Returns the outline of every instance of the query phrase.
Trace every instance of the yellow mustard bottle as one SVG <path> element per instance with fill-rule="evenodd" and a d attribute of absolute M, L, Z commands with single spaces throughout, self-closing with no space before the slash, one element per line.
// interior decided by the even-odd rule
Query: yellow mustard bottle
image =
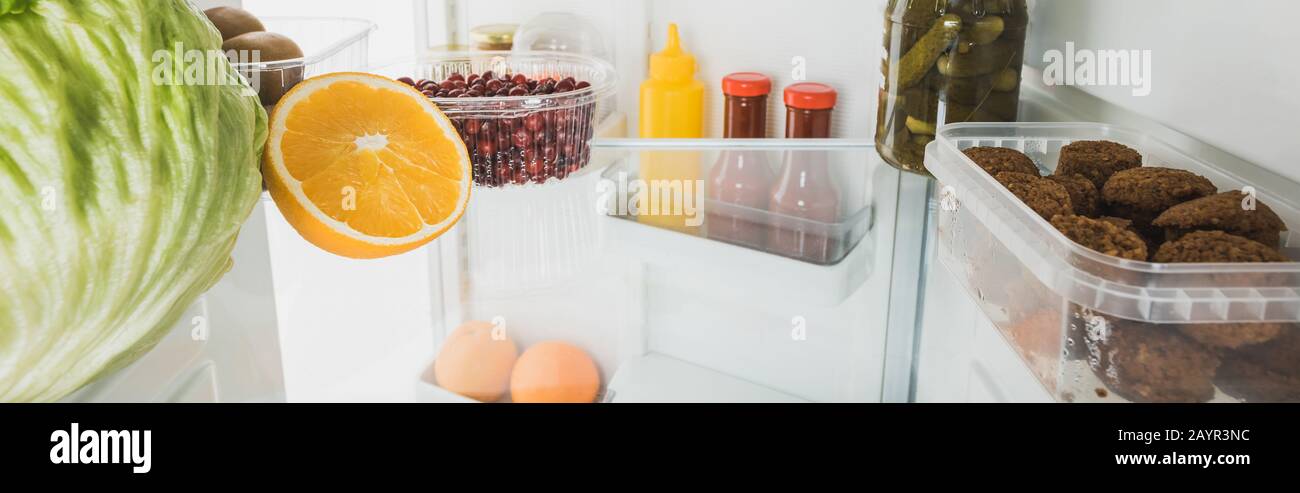
<path fill-rule="evenodd" d="M 677 24 L 670 24 L 666 46 L 663 50 L 651 55 L 649 63 L 649 76 L 640 87 L 639 135 L 643 138 L 703 138 L 704 85 L 695 76 L 697 67 L 695 57 L 682 49 Z M 646 193 L 646 200 L 640 205 L 637 218 L 642 223 L 698 235 L 702 233 L 704 189 L 699 154 L 693 151 L 676 151 L 664 150 L 642 152 L 639 171 Z"/>

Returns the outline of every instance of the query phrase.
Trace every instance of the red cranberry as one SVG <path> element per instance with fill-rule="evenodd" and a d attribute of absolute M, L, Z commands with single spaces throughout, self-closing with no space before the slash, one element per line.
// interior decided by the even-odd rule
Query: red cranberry
<path fill-rule="evenodd" d="M 477 149 L 480 154 L 487 155 L 493 154 L 496 143 L 493 139 L 482 137 L 478 141 Z"/>
<path fill-rule="evenodd" d="M 528 90 L 525 89 L 519 86 L 517 86 L 509 90 L 508 95 L 511 96 L 515 96 L 515 97 L 528 95 Z"/>
<path fill-rule="evenodd" d="M 454 81 L 446 80 L 439 84 L 439 87 L 443 90 L 450 91 L 456 88 Z"/>
<path fill-rule="evenodd" d="M 545 127 L 544 118 L 541 113 L 532 113 L 525 117 L 525 127 L 531 131 L 537 132 Z"/>
<path fill-rule="evenodd" d="M 472 85 L 475 82 L 480 78 L 479 74 L 475 74 L 471 73 L 465 80 L 466 80 L 466 82 Z"/>
<path fill-rule="evenodd" d="M 459 81 L 464 81 L 465 79 L 463 75 L 462 75 L 458 72 L 454 72 L 448 76 L 446 80 Z"/>
<path fill-rule="evenodd" d="M 575 88 L 575 80 L 571 77 L 567 77 L 556 84 L 555 89 L 556 92 L 567 92 Z"/>
<path fill-rule="evenodd" d="M 499 90 L 503 87 L 504 83 L 499 80 L 491 79 L 486 84 L 487 89 L 491 90 L 491 91 L 495 92 Z"/>
<path fill-rule="evenodd" d="M 482 97 L 483 95 L 484 94 L 476 89 L 471 89 L 467 91 L 466 90 L 465 97 Z"/>
<path fill-rule="evenodd" d="M 591 86 L 590 82 L 584 81 L 580 81 L 575 85 L 575 89 L 579 90 L 584 89 Z"/>
<path fill-rule="evenodd" d="M 414 87 L 416 85 L 415 82 L 411 78 L 407 77 L 400 77 L 396 80 L 403 83 Z"/>
<path fill-rule="evenodd" d="M 522 127 L 515 130 L 512 134 L 512 142 L 514 146 L 521 148 L 527 148 L 532 141 L 532 137 L 529 131 L 525 128 Z"/>
<path fill-rule="evenodd" d="M 447 92 L 447 97 L 454 98 L 463 97 L 465 91 L 461 89 L 457 88 L 453 88 Z"/>
<path fill-rule="evenodd" d="M 526 83 L 529 79 L 523 74 L 516 74 L 511 78 L 511 82 L 517 85 Z"/>

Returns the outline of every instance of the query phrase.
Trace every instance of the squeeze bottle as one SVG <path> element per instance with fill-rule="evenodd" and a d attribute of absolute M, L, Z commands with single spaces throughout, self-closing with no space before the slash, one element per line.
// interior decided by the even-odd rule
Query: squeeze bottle
<path fill-rule="evenodd" d="M 640 87 L 639 135 L 643 138 L 701 138 L 703 134 L 703 107 L 704 85 L 695 79 L 696 65 L 695 57 L 681 48 L 677 24 L 670 24 L 666 46 L 660 51 L 651 55 L 649 62 L 649 77 Z M 638 174 L 647 190 L 647 200 L 642 202 L 637 215 L 639 222 L 699 236 L 704 218 L 703 204 L 704 188 L 698 153 L 694 151 L 665 151 L 643 151 Z"/>

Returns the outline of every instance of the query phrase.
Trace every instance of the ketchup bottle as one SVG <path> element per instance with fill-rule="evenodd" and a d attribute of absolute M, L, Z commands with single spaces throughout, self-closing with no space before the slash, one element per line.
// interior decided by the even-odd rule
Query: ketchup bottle
<path fill-rule="evenodd" d="M 831 257 L 831 239 L 827 237 L 827 226 L 839 220 L 840 197 L 831 177 L 826 152 L 818 150 L 788 151 L 784 158 L 782 168 L 771 190 L 769 207 L 771 212 L 777 214 L 769 236 L 768 249 L 775 253 L 816 263 L 827 263 Z M 832 112 L 837 98 L 837 92 L 826 84 L 804 82 L 788 86 L 783 93 L 786 109 L 786 138 L 829 138 Z"/>
<path fill-rule="evenodd" d="M 708 177 L 708 196 L 715 203 L 707 209 L 707 236 L 713 239 L 759 248 L 764 245 L 767 231 L 760 219 L 768 208 L 773 176 L 764 152 L 744 149 L 729 149 L 721 152 Z M 766 138 L 768 98 L 771 90 L 771 79 L 761 74 L 750 72 L 728 74 L 722 81 L 722 90 L 725 96 L 723 138 Z"/>

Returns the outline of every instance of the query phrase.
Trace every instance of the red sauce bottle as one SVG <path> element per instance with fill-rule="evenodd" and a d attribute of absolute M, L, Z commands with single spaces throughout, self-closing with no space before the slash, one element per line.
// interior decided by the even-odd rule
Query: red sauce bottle
<path fill-rule="evenodd" d="M 827 263 L 832 256 L 831 239 L 827 237 L 827 224 L 838 222 L 840 211 L 839 192 L 832 181 L 826 152 L 818 150 L 789 151 L 786 155 L 780 172 L 770 192 L 770 211 L 778 215 L 770 232 L 768 248 L 772 252 L 817 263 Z M 786 138 L 829 138 L 832 112 L 837 98 L 836 90 L 825 84 L 806 82 L 789 85 L 783 93 L 786 106 Z"/>
<path fill-rule="evenodd" d="M 773 176 L 767 159 L 762 151 L 734 149 L 722 151 L 709 174 L 708 196 L 714 203 L 708 210 L 707 234 L 709 238 L 760 248 L 765 244 L 766 231 L 761 219 L 767 209 Z M 766 138 L 768 96 L 771 89 L 771 80 L 762 74 L 747 72 L 729 74 L 722 81 L 722 89 L 725 96 L 723 138 Z"/>

